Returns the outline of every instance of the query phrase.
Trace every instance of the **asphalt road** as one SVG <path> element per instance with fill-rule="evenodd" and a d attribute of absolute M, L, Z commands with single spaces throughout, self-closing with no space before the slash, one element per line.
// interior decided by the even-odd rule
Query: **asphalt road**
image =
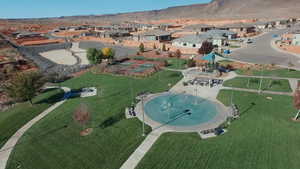
<path fill-rule="evenodd" d="M 288 66 L 289 61 L 290 62 L 294 64 L 296 68 L 300 68 L 300 57 L 290 54 L 276 50 L 271 46 L 271 42 L 273 39 L 273 34 L 280 35 L 290 30 L 299 28 L 300 30 L 300 25 L 297 25 L 292 28 L 280 30 L 274 30 L 258 37 L 253 39 L 253 43 L 248 45 L 247 47 L 233 51 L 234 52 L 227 57 L 241 61 L 248 62 L 262 64 L 270 64 L 272 63 L 283 66 Z"/>

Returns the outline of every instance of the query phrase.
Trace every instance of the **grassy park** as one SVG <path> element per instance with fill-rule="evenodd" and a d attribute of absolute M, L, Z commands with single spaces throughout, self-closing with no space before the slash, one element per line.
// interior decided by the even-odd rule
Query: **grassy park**
<path fill-rule="evenodd" d="M 169 58 L 168 60 L 167 58 L 168 65 L 169 63 L 168 68 L 175 69 L 185 69 L 186 67 L 187 61 L 185 59 Z"/>
<path fill-rule="evenodd" d="M 260 70 L 252 70 L 249 72 L 248 73 L 246 69 L 240 69 L 236 70 L 236 73 L 242 75 L 246 75 L 250 74 L 254 76 L 271 76 L 275 77 L 292 78 L 300 78 L 300 71 L 289 69 L 281 68 L 277 68 L 279 69 L 263 70 L 263 72 Z"/>
<path fill-rule="evenodd" d="M 221 136 L 205 140 L 201 140 L 197 133 L 167 133 L 161 136 L 152 148 L 138 165 L 137 169 L 180 169 L 184 168 L 195 169 L 203 168 L 210 169 L 263 169 L 269 168 L 276 169 L 280 169 L 284 168 L 295 169 L 299 168 L 300 162 L 298 159 L 299 155 L 298 149 L 300 145 L 300 135 L 299 131 L 300 127 L 299 123 L 294 123 L 290 120 L 296 111 L 293 107 L 292 97 L 275 95 L 268 95 L 235 91 L 233 94 L 234 98 L 234 103 L 237 104 L 241 111 L 241 118 L 233 122 L 229 127 L 229 132 Z M 222 90 L 217 98 L 226 105 L 230 104 L 231 90 Z M 272 100 L 265 99 L 272 96 Z"/>
<path fill-rule="evenodd" d="M 288 80 L 280 79 L 279 80 L 277 79 L 263 78 L 262 81 L 262 83 L 260 78 L 254 78 L 240 77 L 236 77 L 236 78 L 226 81 L 225 81 L 223 85 L 227 87 L 231 87 L 242 88 L 259 90 L 260 84 L 261 83 L 261 89 L 264 90 L 270 91 L 285 92 L 292 92 L 292 90 L 291 88 Z"/>
<path fill-rule="evenodd" d="M 20 103 L 9 109 L 5 111 L 0 113 L 0 147 L 2 147 L 5 143 L 15 132 L 29 121 L 56 102 L 63 97 L 63 91 L 59 89 L 55 89 L 57 90 L 50 90 L 34 98 L 33 101 L 34 105 L 32 106 L 29 102 L 21 103 Z"/>
<path fill-rule="evenodd" d="M 167 90 L 178 81 L 182 78 L 180 73 L 168 71 L 161 71 L 148 78 L 142 79 L 136 79 L 122 76 L 102 75 L 96 75 L 89 72 L 79 77 L 66 81 L 61 85 L 77 89 L 84 87 L 98 87 L 98 95 L 90 98 L 73 98 L 69 100 L 60 107 L 52 112 L 25 133 L 14 150 L 10 158 L 7 169 L 24 168 L 62 169 L 67 168 L 77 169 L 88 168 L 116 169 L 120 167 L 140 144 L 143 140 L 141 127 L 142 123 L 136 119 L 132 119 L 128 120 L 124 118 L 124 109 L 131 104 L 137 94 L 143 91 L 156 92 L 161 92 Z M 87 105 L 92 117 L 87 126 L 95 129 L 90 135 L 83 137 L 78 134 L 83 129 L 73 121 L 72 117 L 73 111 L 82 103 Z M 107 121 L 111 121 L 108 125 L 104 125 Z M 145 128 L 149 132 L 150 128 Z"/>

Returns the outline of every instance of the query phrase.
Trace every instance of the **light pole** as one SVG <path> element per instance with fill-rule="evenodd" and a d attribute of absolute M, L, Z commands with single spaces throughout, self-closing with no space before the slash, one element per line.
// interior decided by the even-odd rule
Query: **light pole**
<path fill-rule="evenodd" d="M 262 88 L 263 74 L 263 64 L 261 70 L 261 75 L 259 87 L 259 93 L 263 92 L 262 91 L 261 88 Z"/>
<path fill-rule="evenodd" d="M 141 102 L 142 106 L 141 105 L 142 111 L 142 136 L 144 137 L 146 135 L 145 132 L 145 117 L 144 104 L 144 100 L 146 97 L 146 92 L 141 92 L 143 93 L 140 93 Z"/>
<path fill-rule="evenodd" d="M 141 96 L 142 108 L 142 135 L 144 138 L 145 134 L 145 128 L 144 115 L 145 114 L 144 109 L 144 95 Z"/>

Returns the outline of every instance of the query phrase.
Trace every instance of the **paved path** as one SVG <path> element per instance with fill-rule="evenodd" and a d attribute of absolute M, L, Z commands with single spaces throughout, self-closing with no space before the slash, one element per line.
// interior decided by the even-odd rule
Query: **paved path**
<path fill-rule="evenodd" d="M 0 150 L 0 169 L 6 169 L 6 166 L 10 155 L 12 151 L 16 145 L 18 141 L 29 128 L 30 128 L 36 123 L 47 115 L 55 109 L 61 105 L 66 101 L 68 97 L 64 97 L 61 101 L 56 103 L 50 107 L 33 119 L 26 124 L 15 133 L 6 143 Z M 70 89 L 66 87 L 61 87 L 61 89 L 63 89 L 65 93 L 66 96 L 70 91 Z M 57 88 L 55 87 L 50 87 L 53 88 Z"/>
<path fill-rule="evenodd" d="M 227 89 L 239 91 L 243 91 L 247 92 L 258 93 L 259 91 L 260 90 L 250 89 L 239 88 L 231 87 L 222 87 L 222 89 Z M 280 92 L 270 91 L 262 90 L 261 93 L 268 94 L 279 95 L 283 95 L 292 96 L 293 94 L 294 93 L 286 92 Z"/>
<path fill-rule="evenodd" d="M 150 149 L 152 146 L 160 136 L 163 132 L 158 129 L 157 130 L 153 130 L 150 134 L 148 134 L 144 141 L 142 143 L 134 152 L 121 167 L 120 169 L 134 169 L 142 159 L 145 155 Z"/>
<path fill-rule="evenodd" d="M 289 62 L 291 61 L 295 66 L 295 68 L 300 68 L 300 58 L 294 55 L 285 52 L 281 52 L 277 50 L 275 50 L 272 46 L 273 35 L 275 34 L 280 36 L 281 35 L 288 31 L 299 28 L 299 24 L 293 27 L 294 28 L 279 30 L 275 30 L 258 37 L 254 39 L 254 40 L 253 44 L 250 44 L 246 47 L 235 51 L 231 54 L 229 56 L 230 59 L 233 59 L 246 62 L 253 63 L 264 64 L 268 64 L 275 63 L 275 64 L 287 67 Z"/>

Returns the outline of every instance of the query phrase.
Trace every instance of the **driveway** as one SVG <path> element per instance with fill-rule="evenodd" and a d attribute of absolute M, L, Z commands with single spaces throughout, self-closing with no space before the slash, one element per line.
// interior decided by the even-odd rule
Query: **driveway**
<path fill-rule="evenodd" d="M 273 35 L 275 34 L 280 36 L 281 35 L 290 30 L 299 28 L 300 30 L 300 25 L 296 25 L 292 28 L 280 30 L 275 30 L 265 34 L 253 39 L 254 42 L 246 47 L 235 51 L 231 54 L 228 57 L 232 59 L 240 60 L 241 61 L 254 63 L 265 64 L 270 64 L 272 63 L 283 66 L 288 66 L 288 63 L 291 62 L 295 65 L 296 68 L 300 68 L 300 57 L 290 54 L 281 52 L 274 49 L 271 45 L 271 43 L 273 39 Z"/>

